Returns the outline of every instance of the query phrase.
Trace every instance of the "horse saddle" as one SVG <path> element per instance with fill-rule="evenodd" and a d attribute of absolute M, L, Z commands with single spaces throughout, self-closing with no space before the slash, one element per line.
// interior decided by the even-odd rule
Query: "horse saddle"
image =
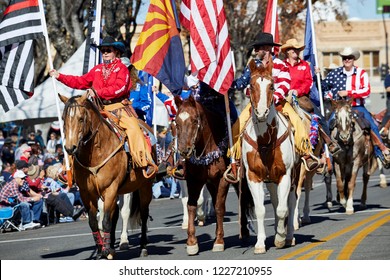
<path fill-rule="evenodd" d="M 355 110 L 353 110 L 353 115 L 352 115 L 356 122 L 360 127 L 366 134 L 369 134 L 369 132 L 371 128 L 369 121 L 364 118 L 364 114 L 362 112 Z"/>

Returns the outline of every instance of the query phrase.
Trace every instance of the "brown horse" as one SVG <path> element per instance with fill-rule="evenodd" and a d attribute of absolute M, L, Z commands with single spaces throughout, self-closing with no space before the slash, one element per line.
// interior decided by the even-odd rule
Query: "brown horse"
<path fill-rule="evenodd" d="M 216 236 L 213 247 L 213 251 L 224 251 L 224 239 L 223 221 L 226 209 L 225 205 L 229 184 L 223 177 L 223 175 L 229 164 L 229 160 L 226 156 L 228 141 L 225 121 L 220 115 L 208 109 L 191 96 L 183 102 L 179 97 L 175 97 L 175 102 L 178 108 L 176 119 L 176 123 L 178 142 L 178 151 L 185 160 L 185 177 L 188 187 L 188 200 L 187 207 L 188 211 L 187 248 L 187 253 L 190 255 L 198 254 L 199 248 L 195 232 L 195 227 L 194 223 L 197 206 L 197 201 L 200 195 L 202 189 L 205 183 L 211 196 L 216 216 Z M 246 226 L 247 224 L 246 215 L 241 215 L 241 237 L 249 236 L 249 232 Z"/>
<path fill-rule="evenodd" d="M 366 208 L 367 192 L 367 187 L 370 175 L 376 170 L 378 164 L 373 152 L 373 146 L 368 136 L 364 135 L 363 131 L 353 117 L 353 110 L 351 105 L 351 101 L 341 100 L 337 101 L 333 101 L 333 105 L 335 112 L 335 117 L 336 129 L 332 131 L 333 138 L 337 140 L 342 150 L 334 159 L 334 166 L 336 178 L 336 183 L 339 195 L 340 204 L 345 208 L 347 214 L 354 214 L 353 199 L 353 194 L 355 189 L 356 179 L 359 169 L 363 166 L 363 188 L 360 207 L 362 209 Z"/>
<path fill-rule="evenodd" d="M 65 136 L 65 149 L 73 159 L 72 171 L 74 179 L 80 189 L 81 198 L 88 212 L 89 218 L 89 223 L 97 248 L 97 259 L 102 258 L 112 259 L 114 253 L 115 235 L 115 230 L 119 212 L 117 202 L 118 195 L 133 192 L 131 205 L 131 225 L 141 224 L 141 238 L 140 242 L 141 256 L 147 256 L 147 220 L 149 216 L 149 207 L 152 197 L 152 178 L 147 179 L 142 175 L 142 170 L 137 168 L 133 169 L 129 167 L 129 158 L 123 146 L 125 139 L 120 140 L 114 130 L 102 116 L 95 104 L 85 95 L 68 98 L 59 94 L 60 99 L 65 105 L 63 116 Z M 104 201 L 103 236 L 99 233 L 97 215 L 99 197 Z"/>

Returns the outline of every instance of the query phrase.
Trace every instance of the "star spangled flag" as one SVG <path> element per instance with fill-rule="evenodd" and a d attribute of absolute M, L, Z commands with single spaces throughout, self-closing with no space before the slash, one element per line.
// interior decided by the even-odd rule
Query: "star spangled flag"
<path fill-rule="evenodd" d="M 83 70 L 83 74 L 85 74 L 97 64 L 98 64 L 96 60 L 96 53 L 97 51 L 96 44 L 100 43 L 95 40 L 98 38 L 96 32 L 99 33 L 100 32 L 99 23 L 97 23 L 97 1 L 101 1 L 99 0 L 91 0 L 89 19 L 88 26 L 88 34 L 86 38 L 86 44 L 84 58 Z"/>
<path fill-rule="evenodd" d="M 11 0 L 3 14 L 3 18 L 0 24 L 0 51 L 1 55 L 0 68 L 0 103 L 6 113 L 19 103 L 33 95 L 34 83 L 34 67 L 33 40 L 43 36 L 43 29 L 38 0 L 27 0 L 23 1 L 17 0 Z"/>
<path fill-rule="evenodd" d="M 305 36 L 304 43 L 305 41 L 305 47 L 303 51 L 303 59 L 309 63 L 311 68 L 312 76 L 312 77 L 316 77 L 315 71 L 316 61 L 315 59 L 314 42 L 312 26 L 312 19 L 310 6 L 308 5 L 306 17 Z M 310 92 L 310 99 L 318 106 L 320 105 L 319 92 L 315 82 L 314 81 L 311 89 Z"/>
<path fill-rule="evenodd" d="M 227 93 L 234 79 L 234 74 L 229 35 L 225 12 L 222 0 L 207 0 L 203 1 L 189 0 L 183 0 L 181 4 L 181 14 L 180 16 L 182 25 L 190 31 L 191 45 L 190 43 L 191 59 L 191 73 L 197 73 L 198 79 L 202 81 L 221 94 Z"/>
<path fill-rule="evenodd" d="M 144 26 L 134 50 L 131 60 L 136 69 L 144 71 L 152 75 L 161 82 L 173 93 L 181 90 L 184 85 L 184 78 L 186 70 L 184 59 L 184 54 L 176 19 L 176 11 L 173 7 L 171 0 L 151 0 Z"/>
<path fill-rule="evenodd" d="M 274 38 L 274 42 L 280 43 L 280 39 L 278 23 L 277 4 L 277 0 L 268 0 L 266 14 L 264 21 L 263 32 L 266 32 L 272 34 Z M 273 50 L 276 56 L 279 52 L 279 47 L 275 46 Z"/>

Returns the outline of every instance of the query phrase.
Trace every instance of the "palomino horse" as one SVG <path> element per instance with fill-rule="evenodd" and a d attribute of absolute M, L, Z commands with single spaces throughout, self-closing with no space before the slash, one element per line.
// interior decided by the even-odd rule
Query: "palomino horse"
<path fill-rule="evenodd" d="M 216 236 L 213 247 L 213 251 L 224 251 L 224 240 L 223 221 L 226 209 L 225 204 L 226 198 L 228 193 L 229 183 L 223 178 L 223 174 L 226 170 L 229 164 L 229 160 L 226 155 L 228 141 L 226 130 L 226 125 L 224 119 L 218 114 L 209 110 L 204 106 L 198 102 L 191 96 L 187 99 L 183 101 L 177 95 L 174 100 L 178 108 L 176 120 L 178 143 L 178 151 L 185 160 L 185 177 L 188 187 L 188 202 L 187 207 L 188 211 L 187 248 L 187 253 L 190 255 L 198 254 L 199 248 L 195 232 L 195 227 L 194 223 L 197 206 L 197 201 L 200 195 L 202 188 L 206 184 L 212 198 L 216 216 Z M 249 232 L 246 226 L 246 216 L 242 214 L 241 219 L 241 236 L 249 236 Z"/>
<path fill-rule="evenodd" d="M 250 191 L 253 197 L 258 229 L 257 242 L 255 245 L 254 254 L 266 253 L 265 241 L 266 237 L 264 222 L 265 215 L 264 196 L 264 187 L 267 186 L 270 191 L 271 201 L 274 208 L 275 220 L 275 236 L 274 243 L 277 248 L 281 248 L 287 245 L 293 245 L 295 241 L 293 235 L 294 230 L 293 225 L 293 217 L 296 200 L 296 195 L 292 183 L 293 170 L 299 162 L 299 158 L 295 152 L 294 141 L 291 126 L 285 117 L 275 109 L 273 94 L 272 62 L 266 68 L 262 66 L 257 67 L 255 62 L 251 61 L 249 65 L 251 72 L 251 93 L 250 97 L 251 107 L 251 118 L 249 119 L 243 134 L 242 151 L 242 160 Z M 287 229 L 285 228 L 287 218 Z"/>
<path fill-rule="evenodd" d="M 333 106 L 335 110 L 335 117 L 336 129 L 332 132 L 333 138 L 337 140 L 342 150 L 338 155 L 334 157 L 334 166 L 336 178 L 336 183 L 339 195 L 340 204 L 345 208 L 347 214 L 354 214 L 353 199 L 353 195 L 355 187 L 357 174 L 360 168 L 363 167 L 363 189 L 361 198 L 360 209 L 366 209 L 367 187 L 370 175 L 375 171 L 378 166 L 376 158 L 373 152 L 373 146 L 368 136 L 364 135 L 363 131 L 353 117 L 353 110 L 351 104 L 352 101 L 341 100 L 337 101 L 333 101 Z"/>
<path fill-rule="evenodd" d="M 72 168 L 74 179 L 79 187 L 82 200 L 89 216 L 89 223 L 97 248 L 97 258 L 105 258 L 112 259 L 114 253 L 115 235 L 115 230 L 119 212 L 117 204 L 117 195 L 133 192 L 131 206 L 131 225 L 141 224 L 141 238 L 140 242 L 141 256 L 147 256 L 147 220 L 149 216 L 149 207 L 152 197 L 152 188 L 153 178 L 146 179 L 143 175 L 142 170 L 138 168 L 134 169 L 130 168 L 128 157 L 123 145 L 125 139 L 120 140 L 115 131 L 102 116 L 95 104 L 88 99 L 88 94 L 68 98 L 59 94 L 60 99 L 65 105 L 63 115 L 65 135 L 65 149 L 73 158 Z M 97 216 L 98 202 L 100 197 L 104 202 L 103 237 L 99 232 Z"/>

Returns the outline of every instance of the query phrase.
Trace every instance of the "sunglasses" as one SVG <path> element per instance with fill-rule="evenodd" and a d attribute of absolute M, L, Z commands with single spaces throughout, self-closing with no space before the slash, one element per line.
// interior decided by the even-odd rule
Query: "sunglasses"
<path fill-rule="evenodd" d="M 346 56 L 341 58 L 343 59 L 341 60 L 350 60 L 354 59 L 354 56 Z"/>
<path fill-rule="evenodd" d="M 110 48 L 102 48 L 101 51 L 103 53 L 110 53 L 114 51 Z"/>

